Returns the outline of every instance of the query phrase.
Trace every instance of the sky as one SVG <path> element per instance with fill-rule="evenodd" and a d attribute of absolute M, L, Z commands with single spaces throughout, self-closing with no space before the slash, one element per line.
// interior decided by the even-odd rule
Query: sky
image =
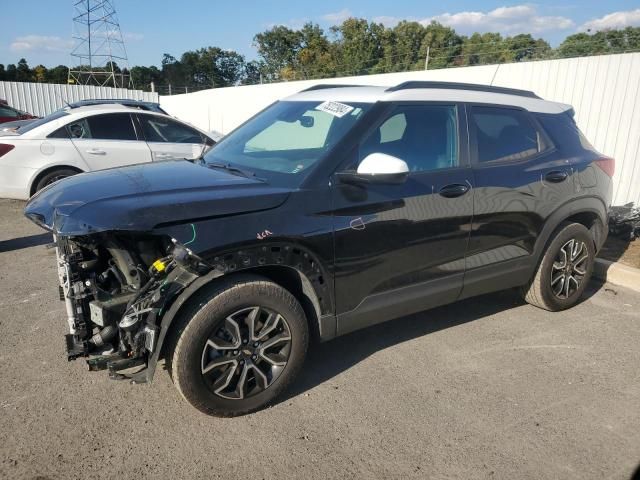
<path fill-rule="evenodd" d="M 458 33 L 469 34 L 474 32 L 497 31 L 505 35 L 528 33 L 545 39 L 556 47 L 567 35 L 588 29 L 619 28 L 629 25 L 640 26 L 640 0 L 577 0 L 555 1 L 539 0 L 535 3 L 495 1 L 470 1 L 426 2 L 422 0 L 361 0 L 342 2 L 335 0 L 259 1 L 245 0 L 224 2 L 211 0 L 114 0 L 125 42 L 130 65 L 159 65 L 165 52 L 178 57 L 185 51 L 210 46 L 235 50 L 252 60 L 258 56 L 252 42 L 255 34 L 279 24 L 297 29 L 310 20 L 326 29 L 350 16 L 361 17 L 391 26 L 403 19 L 428 22 L 432 19 L 453 27 Z M 0 0 L 0 64 L 17 63 L 22 56 L 33 66 L 42 64 L 48 67 L 71 63 L 73 0 Z"/>

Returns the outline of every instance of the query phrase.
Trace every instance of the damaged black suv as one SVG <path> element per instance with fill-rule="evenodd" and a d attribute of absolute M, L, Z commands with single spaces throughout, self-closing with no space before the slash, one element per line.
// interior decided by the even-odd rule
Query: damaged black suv
<path fill-rule="evenodd" d="M 207 414 L 230 416 L 250 412 L 269 404 L 290 384 L 302 368 L 310 338 L 329 339 L 383 321 L 496 290 L 519 287 L 527 302 L 554 312 L 577 304 L 592 272 L 595 254 L 605 240 L 614 162 L 595 151 L 577 129 L 570 106 L 542 100 L 531 92 L 466 84 L 411 82 L 392 87 L 317 86 L 271 105 L 223 139 L 200 160 L 153 163 L 78 175 L 55 183 L 33 196 L 24 210 L 28 218 L 54 233 L 61 298 L 66 304 L 70 332 L 66 338 L 68 358 L 86 357 L 90 370 L 107 370 L 112 378 L 150 383 L 159 360 L 164 360 L 175 385 L 188 402 Z"/>

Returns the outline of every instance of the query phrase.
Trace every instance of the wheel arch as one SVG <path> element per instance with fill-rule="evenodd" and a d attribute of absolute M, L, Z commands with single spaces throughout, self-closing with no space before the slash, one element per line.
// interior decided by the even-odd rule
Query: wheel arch
<path fill-rule="evenodd" d="M 56 170 L 60 170 L 67 169 L 76 171 L 77 174 L 85 172 L 76 166 L 69 165 L 65 164 L 60 164 L 47 167 L 36 174 L 31 181 L 29 188 L 29 195 L 32 196 L 36 193 L 35 191 L 38 183 L 44 176 Z"/>
<path fill-rule="evenodd" d="M 539 237 L 535 245 L 534 255 L 537 267 L 547 246 L 552 240 L 556 231 L 566 222 L 578 223 L 584 225 L 589 231 L 593 239 L 596 251 L 598 251 L 606 239 L 608 230 L 608 225 L 607 221 L 608 215 L 608 210 L 603 201 L 596 197 L 587 197 L 574 200 L 561 206 L 552 213 L 547 220 Z"/>
<path fill-rule="evenodd" d="M 216 282 L 247 274 L 254 274 L 274 282 L 293 294 L 300 303 L 307 318 L 311 335 L 315 340 L 332 338 L 335 334 L 335 319 L 333 307 L 333 298 L 326 271 L 314 255 L 303 247 L 286 244 L 260 246 L 222 253 L 206 260 L 215 267 L 207 274 L 196 279 L 175 298 L 161 320 L 157 346 L 148 363 L 148 368 L 142 372 L 144 381 L 151 382 L 159 359 L 165 357 L 168 337 L 173 334 L 176 327 L 175 320 L 190 303 L 198 299 L 198 292 Z"/>

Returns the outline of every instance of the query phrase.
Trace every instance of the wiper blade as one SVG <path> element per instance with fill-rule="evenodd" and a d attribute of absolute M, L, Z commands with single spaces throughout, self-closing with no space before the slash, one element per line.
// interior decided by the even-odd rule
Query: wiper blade
<path fill-rule="evenodd" d="M 227 164 L 221 163 L 214 162 L 210 163 L 206 163 L 206 166 L 212 168 L 218 168 L 223 169 L 233 174 L 241 176 L 248 178 L 256 177 L 255 173 L 248 171 L 240 169 L 236 167 L 231 166 L 231 164 Z"/>

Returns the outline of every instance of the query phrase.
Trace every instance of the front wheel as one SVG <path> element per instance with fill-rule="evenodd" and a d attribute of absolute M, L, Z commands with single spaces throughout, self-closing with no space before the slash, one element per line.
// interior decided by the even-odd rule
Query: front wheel
<path fill-rule="evenodd" d="M 550 311 L 556 311 L 569 308 L 578 303 L 584 291 L 591 276 L 595 259 L 595 249 L 593 239 L 585 226 L 575 223 L 568 223 L 561 227 L 547 248 L 531 282 L 522 289 L 524 300 L 531 304 Z"/>
<path fill-rule="evenodd" d="M 184 398 L 194 407 L 207 414 L 218 416 L 233 416 L 245 414 L 263 408 L 279 396 L 298 374 L 305 359 L 308 343 L 308 325 L 302 307 L 292 294 L 277 284 L 257 276 L 239 276 L 205 288 L 181 317 L 181 326 L 170 360 L 170 369 L 173 381 Z"/>

